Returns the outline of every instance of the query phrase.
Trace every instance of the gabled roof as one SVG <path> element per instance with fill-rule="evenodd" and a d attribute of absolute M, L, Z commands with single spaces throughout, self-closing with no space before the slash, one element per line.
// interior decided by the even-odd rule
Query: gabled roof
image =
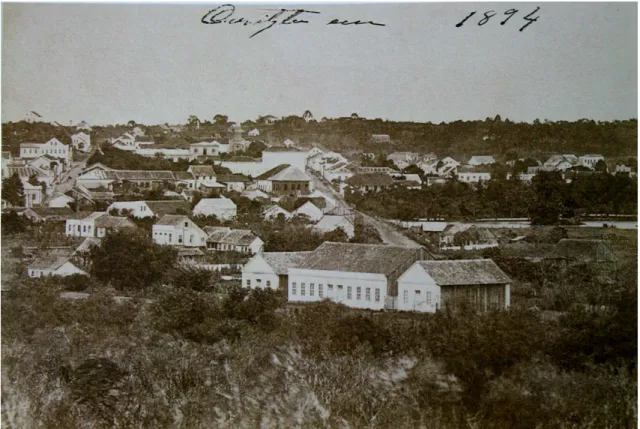
<path fill-rule="evenodd" d="M 217 232 L 211 235 L 207 240 L 207 242 L 212 242 L 236 245 L 247 246 L 251 244 L 257 237 L 251 230 L 233 229 L 224 233 Z"/>
<path fill-rule="evenodd" d="M 173 171 L 173 174 L 176 180 L 194 180 L 194 178 L 193 174 L 187 171 Z"/>
<path fill-rule="evenodd" d="M 256 163 L 260 161 L 258 160 L 248 156 L 235 156 L 231 158 L 226 162 L 254 162 Z"/>
<path fill-rule="evenodd" d="M 251 181 L 250 180 L 247 176 L 240 174 L 231 174 L 229 175 L 222 175 L 217 177 L 217 181 L 222 183 L 239 182 L 247 183 Z"/>
<path fill-rule="evenodd" d="M 182 222 L 191 220 L 185 215 L 168 215 L 168 214 L 163 216 L 154 224 L 157 225 L 177 225 L 181 223 Z"/>
<path fill-rule="evenodd" d="M 347 216 L 333 215 L 327 215 L 325 214 L 321 220 L 316 224 L 314 228 L 320 231 L 328 232 L 334 230 L 339 227 L 341 223 L 346 222 L 352 224 L 351 220 Z"/>
<path fill-rule="evenodd" d="M 11 176 L 17 173 L 19 177 L 23 177 L 27 178 L 34 174 L 38 177 L 49 177 L 49 174 L 42 170 L 36 167 L 30 165 L 28 166 L 7 166 L 8 175 Z"/>
<path fill-rule="evenodd" d="M 220 198 L 204 198 L 199 201 L 194 208 L 194 211 L 198 211 L 198 210 L 203 208 L 226 209 L 235 209 L 236 207 L 235 203 L 231 199 L 222 197 Z"/>
<path fill-rule="evenodd" d="M 191 211 L 190 203 L 185 200 L 163 200 L 161 201 L 144 201 L 147 205 L 156 216 L 161 217 L 167 214 L 175 214 L 177 210 L 182 210 L 188 213 Z"/>
<path fill-rule="evenodd" d="M 213 166 L 209 165 L 191 165 L 188 169 L 189 172 L 196 176 L 216 176 Z"/>
<path fill-rule="evenodd" d="M 94 237 L 86 237 L 86 238 L 75 250 L 76 253 L 82 253 L 90 251 L 93 246 L 100 246 L 102 241 L 100 238 Z"/>
<path fill-rule="evenodd" d="M 30 264 L 28 265 L 27 269 L 49 270 L 53 271 L 60 267 L 69 261 L 70 256 L 52 255 L 46 255 L 35 260 Z"/>
<path fill-rule="evenodd" d="M 487 163 L 485 164 L 495 163 L 495 159 L 490 155 L 481 155 L 479 156 L 475 155 L 477 156 L 472 156 L 469 161 L 469 162 L 474 161 L 480 163 Z"/>
<path fill-rule="evenodd" d="M 290 167 L 290 164 L 281 164 L 267 171 L 256 177 L 256 180 L 267 180 L 271 177 L 275 175 L 289 167 Z"/>
<path fill-rule="evenodd" d="M 360 173 L 353 176 L 347 179 L 346 183 L 353 186 L 388 186 L 393 185 L 394 181 L 390 175 L 386 173 L 379 173 L 376 172 L 372 173 Z"/>
<path fill-rule="evenodd" d="M 384 245 L 324 242 L 300 264 L 298 268 L 317 270 L 383 274 L 388 275 L 394 272 L 397 268 L 411 260 L 420 249 L 405 247 L 400 247 Z"/>
<path fill-rule="evenodd" d="M 269 198 L 268 194 L 260 190 L 256 189 L 254 190 L 247 190 L 243 191 L 241 195 L 246 197 L 250 199 L 259 198 Z"/>
<path fill-rule="evenodd" d="M 275 181 L 309 181 L 311 180 L 308 175 L 298 168 L 293 166 L 290 166 L 271 176 L 268 180 Z"/>
<path fill-rule="evenodd" d="M 313 252 L 308 251 L 304 252 L 264 252 L 258 255 L 263 258 L 267 264 L 269 264 L 277 275 L 284 275 L 288 274 L 288 269 L 298 267 L 304 259 L 310 256 Z"/>
<path fill-rule="evenodd" d="M 95 220 L 95 228 L 106 228 L 104 229 L 112 228 L 116 228 L 122 226 L 131 226 L 135 225 L 127 218 L 118 216 L 113 216 L 106 214 Z"/>
<path fill-rule="evenodd" d="M 427 261 L 418 261 L 417 264 L 429 274 L 439 286 L 468 285 L 495 284 L 504 284 L 511 283 L 511 279 L 490 259 L 477 259 L 475 260 L 449 260 Z"/>

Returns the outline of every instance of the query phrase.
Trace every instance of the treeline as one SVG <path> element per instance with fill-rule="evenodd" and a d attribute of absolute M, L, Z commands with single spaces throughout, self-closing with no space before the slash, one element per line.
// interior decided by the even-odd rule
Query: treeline
<path fill-rule="evenodd" d="M 370 152 L 387 151 L 433 151 L 439 156 L 451 156 L 465 160 L 473 155 L 488 154 L 514 159 L 527 156 L 544 159 L 548 153 L 600 153 L 606 156 L 635 156 L 637 152 L 637 119 L 607 122 L 584 119 L 573 122 L 538 120 L 531 124 L 514 122 L 499 116 L 476 121 L 458 121 L 436 124 L 428 123 L 386 121 L 381 119 L 343 118 L 305 122 L 302 118 L 294 116 L 277 121 L 270 130 L 271 135 L 280 140 L 288 138 L 301 143 L 310 144 L 318 143 L 330 149 L 339 151 L 362 150 Z M 393 143 L 371 143 L 371 134 L 389 134 Z"/>
<path fill-rule="evenodd" d="M 570 183 L 566 183 L 559 174 L 543 172 L 534 177 L 533 182 L 529 184 L 516 180 L 496 179 L 475 185 L 454 181 L 450 181 L 445 184 L 429 186 L 419 190 L 400 188 L 374 193 L 347 192 L 345 196 L 347 202 L 355 204 L 358 210 L 370 213 L 384 218 L 406 220 L 425 218 L 444 218 L 448 220 L 470 220 L 483 218 L 520 217 L 530 217 L 535 224 L 553 224 L 559 222 L 561 218 L 573 218 L 585 214 L 637 214 L 637 181 L 626 176 L 602 173 L 578 177 Z"/>

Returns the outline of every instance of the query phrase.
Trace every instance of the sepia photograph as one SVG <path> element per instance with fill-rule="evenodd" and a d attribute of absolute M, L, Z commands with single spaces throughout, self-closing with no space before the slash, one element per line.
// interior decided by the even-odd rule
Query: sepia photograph
<path fill-rule="evenodd" d="M 638 424 L 638 4 L 634 2 L 422 2 L 404 3 L 328 2 L 144 3 L 111 1 L 100 3 L 3 3 L 1 11 L 1 383 L 0 429 L 281 429 L 565 429 L 636 428 Z"/>

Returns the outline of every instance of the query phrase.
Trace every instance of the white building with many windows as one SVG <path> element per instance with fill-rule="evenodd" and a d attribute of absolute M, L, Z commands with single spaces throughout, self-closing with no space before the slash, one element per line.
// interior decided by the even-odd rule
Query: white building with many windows
<path fill-rule="evenodd" d="M 53 138 L 44 143 L 20 143 L 20 157 L 26 159 L 36 158 L 42 155 L 50 155 L 51 157 L 63 159 L 68 163 L 71 161 L 71 152 L 69 146 L 60 142 L 57 138 Z"/>
<path fill-rule="evenodd" d="M 340 243 L 325 242 L 303 260 L 297 267 L 289 269 L 288 290 L 288 301 L 293 302 L 314 302 L 328 299 L 351 307 L 378 310 L 386 308 L 394 308 L 395 297 L 397 296 L 397 279 L 414 262 L 426 257 L 425 252 L 420 248 L 399 247 L 384 245 Z"/>

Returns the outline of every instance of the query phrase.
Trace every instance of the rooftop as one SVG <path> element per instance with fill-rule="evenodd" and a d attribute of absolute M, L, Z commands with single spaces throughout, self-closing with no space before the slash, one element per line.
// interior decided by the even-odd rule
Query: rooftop
<path fill-rule="evenodd" d="M 417 264 L 434 279 L 435 283 L 441 286 L 466 285 L 493 284 L 502 284 L 511 283 L 511 279 L 490 259 L 478 259 L 474 260 L 450 260 L 428 261 L 418 261 Z"/>
<path fill-rule="evenodd" d="M 291 166 L 288 164 L 281 164 L 267 171 L 256 177 L 256 180 L 267 180 L 271 177 L 279 173 L 284 170 Z"/>
<path fill-rule="evenodd" d="M 312 254 L 313 252 L 306 251 L 308 252 L 266 252 L 259 254 L 273 269 L 277 275 L 286 275 L 289 268 L 295 268 L 299 266 L 303 260 Z"/>
<path fill-rule="evenodd" d="M 324 242 L 301 263 L 299 268 L 317 270 L 383 274 L 388 276 L 401 265 L 411 259 L 419 249 L 414 248 L 372 244 L 359 244 Z"/>
<path fill-rule="evenodd" d="M 177 210 L 181 210 L 188 214 L 191 210 L 190 202 L 184 200 L 162 200 L 160 201 L 145 201 L 147 205 L 156 216 L 161 217 L 167 214 L 176 214 Z"/>
<path fill-rule="evenodd" d="M 157 225 L 177 225 L 186 220 L 189 220 L 188 216 L 184 215 L 170 215 L 168 214 L 163 216 L 154 224 Z"/>

